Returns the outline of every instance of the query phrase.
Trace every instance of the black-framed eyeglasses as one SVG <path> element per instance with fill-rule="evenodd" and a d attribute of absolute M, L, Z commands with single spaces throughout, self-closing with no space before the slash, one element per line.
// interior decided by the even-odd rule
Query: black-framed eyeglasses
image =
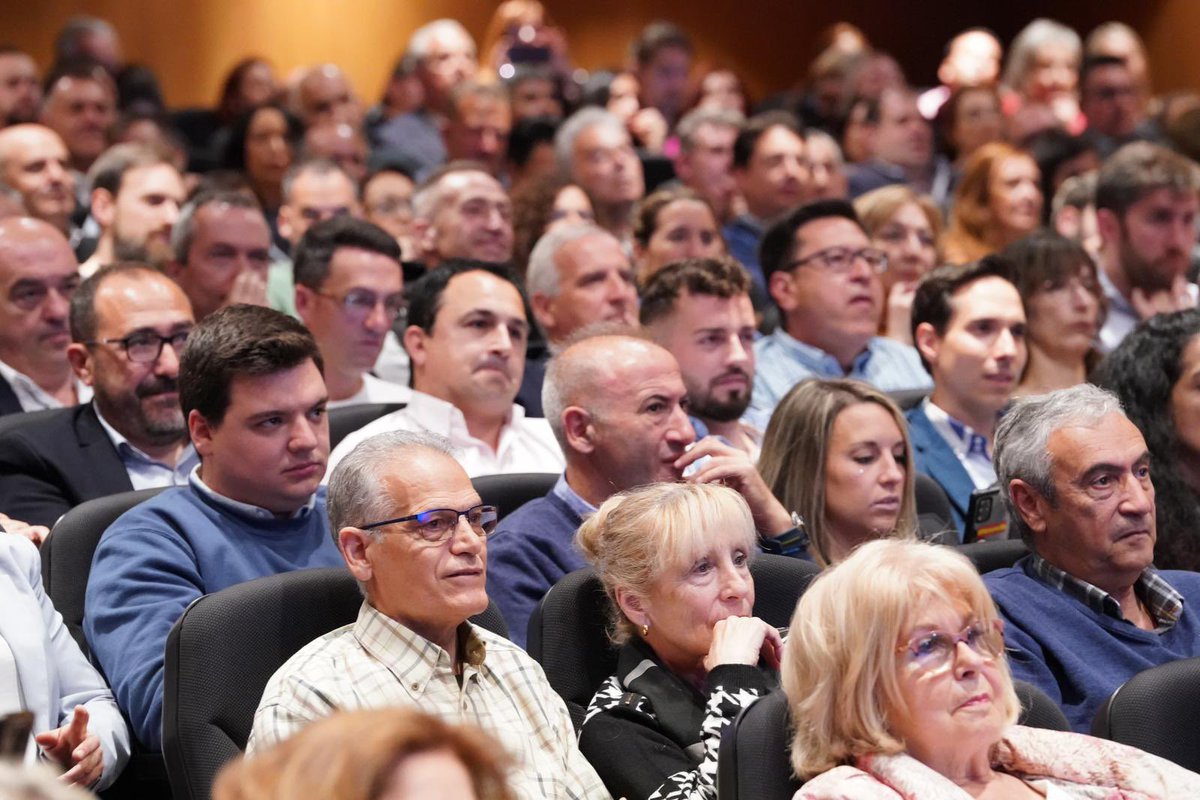
<path fill-rule="evenodd" d="M 416 522 L 414 533 L 427 543 L 440 543 L 450 538 L 457 527 L 459 518 L 465 517 L 470 527 L 479 536 L 486 537 L 493 533 L 498 523 L 498 507 L 490 505 L 478 505 L 463 511 L 448 509 L 433 509 L 406 516 L 369 524 L 357 526 L 360 530 L 369 530 L 406 522 Z"/>
<path fill-rule="evenodd" d="M 857 260 L 862 259 L 876 274 L 886 272 L 888 261 L 886 253 L 882 250 L 870 247 L 857 249 L 841 246 L 835 246 L 820 250 L 802 259 L 795 260 L 787 265 L 789 270 L 815 262 L 828 271 L 835 274 L 848 274 Z"/>
<path fill-rule="evenodd" d="M 137 331 L 122 338 L 87 341 L 86 345 L 106 344 L 117 345 L 123 349 L 130 361 L 137 363 L 149 363 L 157 361 L 161 354 L 163 345 L 169 343 L 177 355 L 181 352 L 192 330 L 188 329 L 164 336 L 152 331 Z"/>
<path fill-rule="evenodd" d="M 403 293 L 390 294 L 380 297 L 371 291 L 355 289 L 342 296 L 317 290 L 316 294 L 341 304 L 347 315 L 357 321 L 361 321 L 367 318 L 378 305 L 382 304 L 385 315 L 389 320 L 394 322 L 406 308 Z"/>

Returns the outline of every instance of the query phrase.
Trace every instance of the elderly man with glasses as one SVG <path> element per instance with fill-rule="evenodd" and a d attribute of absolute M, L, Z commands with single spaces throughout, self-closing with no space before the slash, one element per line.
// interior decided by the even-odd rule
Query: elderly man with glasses
<path fill-rule="evenodd" d="M 412 393 L 407 386 L 383 380 L 372 374 L 388 335 L 404 309 L 403 280 L 399 245 L 390 234 L 373 224 L 350 216 L 338 216 L 311 226 L 300 241 L 293 255 L 296 307 L 299 316 L 315 338 L 326 362 L 325 376 L 330 408 L 354 404 L 408 402 Z"/>
<path fill-rule="evenodd" d="M 879 275 L 888 268 L 885 253 L 873 247 L 851 205 L 841 200 L 822 200 L 802 206 L 777 221 L 764 235 L 759 255 L 770 295 L 780 311 L 781 327 L 755 344 L 757 369 L 752 396 L 752 409 L 769 415 L 785 394 L 796 384 L 809 377 L 859 379 L 884 391 L 927 389 L 932 384 L 913 347 L 875 335 L 879 328 L 883 298 Z"/>
<path fill-rule="evenodd" d="M 98 497 L 131 490 L 184 484 L 199 458 L 190 443 L 178 395 L 179 355 L 194 323 L 190 302 L 177 284 L 149 265 L 131 262 L 105 267 L 75 289 L 75 277 L 54 293 L 70 293 L 70 341 L 65 354 L 80 384 L 93 390 L 92 402 L 54 411 L 11 430 L 0 438 L 0 510 L 36 525 L 50 526 L 74 505 Z M 52 297 L 49 288 L 29 286 L 27 294 L 41 294 L 43 307 L 65 300 Z"/>
<path fill-rule="evenodd" d="M 394 706 L 417 707 L 452 721 L 474 723 L 501 741 L 512 760 L 511 786 L 519 798 L 584 798 L 608 796 L 599 778 L 577 749 L 573 727 L 564 702 L 554 693 L 539 666 L 519 646 L 468 621 L 486 609 L 487 536 L 496 528 L 497 508 L 484 505 L 445 439 L 428 433 L 393 431 L 367 439 L 350 452 L 333 472 L 328 489 L 329 524 L 349 570 L 360 583 L 366 599 L 354 624 L 315 640 L 286 662 L 269 681 L 256 714 L 248 749 L 251 754 L 285 739 L 307 724 L 340 710 Z"/>

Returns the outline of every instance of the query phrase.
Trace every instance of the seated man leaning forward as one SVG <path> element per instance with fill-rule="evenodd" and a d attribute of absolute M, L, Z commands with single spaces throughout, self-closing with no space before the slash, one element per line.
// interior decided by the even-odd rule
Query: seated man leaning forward
<path fill-rule="evenodd" d="M 872 246 L 852 206 L 843 201 L 823 200 L 799 207 L 774 223 L 764 235 L 760 255 L 769 293 L 781 313 L 781 327 L 755 344 L 757 362 L 751 408 L 769 415 L 790 388 L 808 377 L 851 378 L 863 381 L 884 392 L 931 388 L 931 381 L 913 347 L 877 335 L 884 296 L 879 276 L 887 267 L 886 254 Z"/>
<path fill-rule="evenodd" d="M 298 321 L 262 306 L 235 305 L 213 313 L 192 330 L 182 354 L 179 373 L 180 400 L 200 462 L 186 487 L 171 488 L 122 515 L 104 534 L 96 550 L 86 595 L 84 627 L 86 636 L 139 740 L 147 749 L 160 750 L 164 647 L 169 630 L 193 599 L 251 579 L 302 568 L 340 566 L 342 562 L 328 535 L 323 492 L 318 492 L 329 450 L 322 361 L 314 340 Z"/>
<path fill-rule="evenodd" d="M 287 738 L 306 724 L 340 710 L 394 706 L 416 707 L 451 721 L 474 723 L 499 739 L 514 761 L 510 783 L 520 799 L 608 797 L 597 775 L 579 751 L 565 702 L 553 692 L 540 667 L 516 645 L 467 621 L 489 606 L 485 586 L 488 535 L 496 527 L 497 509 L 484 505 L 444 439 L 430 434 L 398 431 L 372 437 L 355 448 L 334 470 L 329 487 L 330 524 L 349 570 L 361 584 L 366 599 L 356 622 L 316 639 L 288 660 L 269 681 L 256 714 L 247 750 L 252 754 Z"/>
<path fill-rule="evenodd" d="M 466 260 L 449 262 L 429 271 L 407 288 L 408 326 L 402 338 L 412 364 L 412 394 L 406 407 L 382 417 L 349 435 L 336 447 L 331 458 L 331 470 L 358 444 L 374 434 L 396 430 L 425 431 L 447 437 L 471 477 L 490 474 L 561 471 L 563 455 L 545 418 L 527 418 L 522 407 L 514 403 L 524 369 L 528 327 L 522 294 L 508 270 L 499 264 Z"/>
<path fill-rule="evenodd" d="M 1125 681 L 1142 670 L 1178 659 L 1200 656 L 1200 573 L 1156 570 L 1151 566 L 1157 529 L 1148 448 L 1139 430 L 1126 418 L 1116 397 L 1087 383 L 1069 389 L 1018 400 L 1000 422 L 994 451 L 999 485 L 1005 489 L 1010 520 L 1034 552 L 1011 568 L 990 572 L 984 579 L 1006 622 L 1005 643 L 1014 677 L 1035 684 L 1061 705 L 1075 731 L 1088 732 L 1097 708 Z"/>

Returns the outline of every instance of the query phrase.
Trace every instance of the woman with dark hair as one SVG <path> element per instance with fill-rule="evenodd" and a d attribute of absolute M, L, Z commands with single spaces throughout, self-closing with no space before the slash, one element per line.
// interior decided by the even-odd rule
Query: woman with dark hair
<path fill-rule="evenodd" d="M 1094 381 L 1117 394 L 1130 420 L 1141 430 L 1152 458 L 1158 535 L 1155 547 L 1155 567 L 1162 569 L 1200 570 L 1200 309 L 1155 316 L 1140 324 L 1100 364 Z"/>
<path fill-rule="evenodd" d="M 638 281 L 642 285 L 655 272 L 670 263 L 688 258 L 717 257 L 726 253 L 726 246 L 714 211 L 706 200 L 690 188 L 682 187 L 673 189 L 661 189 L 642 199 L 634 210 L 633 249 Z"/>
<path fill-rule="evenodd" d="M 280 104 L 268 103 L 253 108 L 243 114 L 234 124 L 225 152 L 224 167 L 244 173 L 255 195 L 263 207 L 268 220 L 273 220 L 282 200 L 282 184 L 284 176 L 293 161 L 295 149 L 303 133 L 302 124 Z"/>
<path fill-rule="evenodd" d="M 1105 316 L 1106 303 L 1094 262 L 1081 245 L 1050 231 L 1039 231 L 1007 247 L 1002 254 L 1012 265 L 1014 282 L 1021 296 L 1027 316 L 1028 362 L 1014 395 L 1040 394 L 1076 385 L 1085 381 L 1090 370 L 1100 359 L 1094 343 Z"/>
<path fill-rule="evenodd" d="M 1003 120 L 999 90 L 990 86 L 969 86 L 956 89 L 940 108 L 935 119 L 935 126 L 940 144 L 947 156 L 953 160 L 959 169 L 976 150 L 985 144 L 1003 139 Z"/>
<path fill-rule="evenodd" d="M 231 69 L 223 83 L 215 113 L 220 123 L 224 125 L 232 124 L 248 110 L 269 102 L 276 98 L 279 88 L 270 64 L 262 58 L 251 56 L 240 61 Z"/>
<path fill-rule="evenodd" d="M 514 240 L 512 263 L 518 274 L 523 278 L 526 274 L 530 254 L 539 239 L 555 227 L 567 225 L 594 223 L 595 219 L 591 203 L 585 192 L 578 186 L 563 179 L 556 174 L 538 177 L 512 193 L 513 212 L 512 217 Z"/>
<path fill-rule="evenodd" d="M 1097 169 L 1100 164 L 1100 159 L 1093 145 L 1082 136 L 1074 136 L 1061 129 L 1054 128 L 1038 134 L 1030 141 L 1027 149 L 1037 164 L 1041 174 L 1041 188 L 1045 202 L 1043 208 L 1043 223 L 1049 223 L 1052 201 L 1063 183 L 1069 178 Z"/>

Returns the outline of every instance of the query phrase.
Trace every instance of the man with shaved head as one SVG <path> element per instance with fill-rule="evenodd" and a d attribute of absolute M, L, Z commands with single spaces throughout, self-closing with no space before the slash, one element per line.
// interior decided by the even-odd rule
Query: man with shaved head
<path fill-rule="evenodd" d="M 413 196 L 413 234 L 421 260 L 429 270 L 450 259 L 468 259 L 504 264 L 511 259 L 513 245 L 512 204 L 500 183 L 476 162 L 452 162 L 430 175 Z"/>
<path fill-rule="evenodd" d="M 68 151 L 62 139 L 50 128 L 35 124 L 19 124 L 0 130 L 0 181 L 20 194 L 26 214 L 50 224 L 65 236 L 70 232 L 71 217 L 76 207 L 74 175 L 70 167 Z"/>
<path fill-rule="evenodd" d="M 80 281 L 77 262 L 66 238 L 50 224 L 27 217 L 13 217 L 0 220 L 0 414 L 71 406 L 90 398 L 91 390 L 76 380 L 66 356 L 71 339 L 68 324 L 69 301 Z"/>
<path fill-rule="evenodd" d="M 687 390 L 676 359 L 667 350 L 648 340 L 620 333 L 595 335 L 575 342 L 550 361 L 543 390 L 543 408 L 566 459 L 566 469 L 548 494 L 522 506 L 502 521 L 489 545 L 488 594 L 503 612 L 513 640 L 524 645 L 530 614 L 549 588 L 560 578 L 587 563 L 573 542 L 577 527 L 611 495 L 641 485 L 666 481 L 722 482 L 744 494 L 760 531 L 771 536 L 792 532 L 790 518 L 761 479 L 747 455 L 711 436 L 697 443 L 686 409 Z"/>
<path fill-rule="evenodd" d="M 356 127 L 362 123 L 363 111 L 342 69 L 333 64 L 320 64 L 307 69 L 295 86 L 292 105 L 293 110 L 307 128 L 333 123 L 345 123 Z"/>

